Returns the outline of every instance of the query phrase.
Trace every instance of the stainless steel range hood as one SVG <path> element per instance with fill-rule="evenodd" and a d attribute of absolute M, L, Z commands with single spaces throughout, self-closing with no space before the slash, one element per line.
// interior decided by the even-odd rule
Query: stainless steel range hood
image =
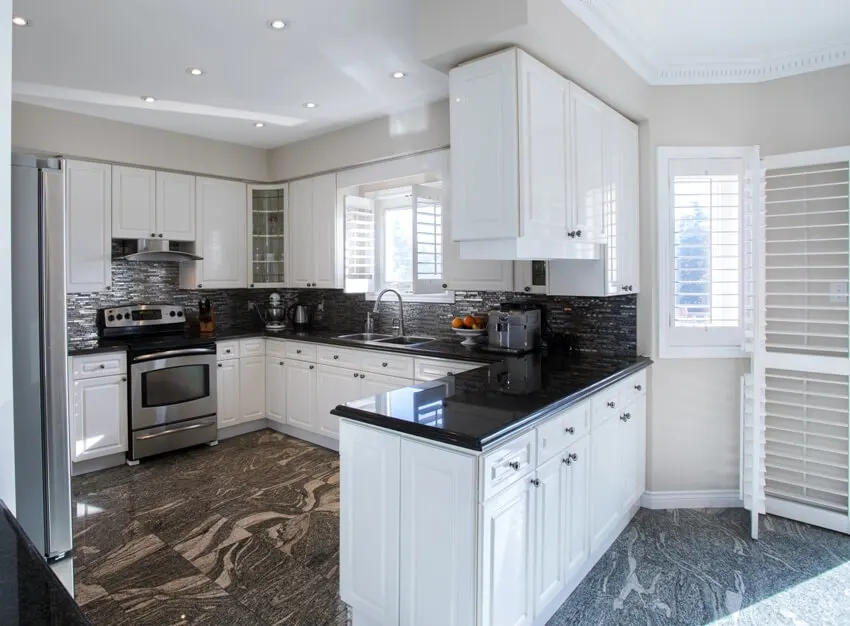
<path fill-rule="evenodd" d="M 124 260 L 146 262 L 186 262 L 203 260 L 203 257 L 197 255 L 189 252 L 169 249 L 169 241 L 160 239 L 139 239 L 137 242 L 137 251 L 123 257 Z"/>

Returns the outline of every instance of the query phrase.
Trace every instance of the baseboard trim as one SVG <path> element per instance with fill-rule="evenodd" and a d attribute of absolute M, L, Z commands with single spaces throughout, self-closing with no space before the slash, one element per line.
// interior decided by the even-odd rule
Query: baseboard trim
<path fill-rule="evenodd" d="M 268 428 L 268 420 L 263 418 L 254 421 L 218 429 L 218 440 L 223 440 L 261 430 Z"/>
<path fill-rule="evenodd" d="M 737 490 L 703 490 L 699 491 L 645 491 L 641 498 L 641 507 L 655 510 L 662 509 L 716 508 L 739 508 L 744 506 Z"/>
<path fill-rule="evenodd" d="M 335 439 L 286 424 L 281 424 L 273 420 L 268 420 L 268 428 L 276 431 L 332 450 L 338 452 L 339 450 L 339 442 Z"/>
<path fill-rule="evenodd" d="M 123 465 L 126 461 L 126 453 L 123 452 L 98 458 L 77 462 L 71 462 L 71 476 L 78 476 Z"/>

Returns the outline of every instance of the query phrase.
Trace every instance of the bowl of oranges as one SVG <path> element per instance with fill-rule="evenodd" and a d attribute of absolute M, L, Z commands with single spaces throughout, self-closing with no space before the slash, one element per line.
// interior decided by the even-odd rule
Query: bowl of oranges
<path fill-rule="evenodd" d="M 463 316 L 458 315 L 453 318 L 451 324 L 453 331 L 464 339 L 461 345 L 470 346 L 476 345 L 477 339 L 487 333 L 487 317 L 472 312 Z"/>

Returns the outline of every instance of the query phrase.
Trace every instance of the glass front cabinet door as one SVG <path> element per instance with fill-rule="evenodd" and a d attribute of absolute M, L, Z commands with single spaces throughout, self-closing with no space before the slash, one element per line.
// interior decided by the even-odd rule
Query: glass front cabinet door
<path fill-rule="evenodd" d="M 249 287 L 282 287 L 286 286 L 285 247 L 285 233 L 287 226 L 287 213 L 288 189 L 287 185 L 248 186 L 248 266 L 249 270 L 248 283 Z"/>

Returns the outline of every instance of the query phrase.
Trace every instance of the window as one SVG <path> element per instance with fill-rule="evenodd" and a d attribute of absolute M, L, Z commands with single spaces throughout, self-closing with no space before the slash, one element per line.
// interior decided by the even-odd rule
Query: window
<path fill-rule="evenodd" d="M 345 195 L 346 221 L 346 291 L 374 293 L 384 288 L 394 288 L 404 295 L 439 294 L 447 298 L 443 275 L 443 239 L 442 186 L 440 182 L 400 186 L 367 192 L 361 196 Z"/>
<path fill-rule="evenodd" d="M 658 176 L 659 256 L 659 353 L 661 357 L 740 357 L 743 338 L 743 301 L 742 244 L 745 171 L 755 150 L 742 148 L 659 148 Z"/>

